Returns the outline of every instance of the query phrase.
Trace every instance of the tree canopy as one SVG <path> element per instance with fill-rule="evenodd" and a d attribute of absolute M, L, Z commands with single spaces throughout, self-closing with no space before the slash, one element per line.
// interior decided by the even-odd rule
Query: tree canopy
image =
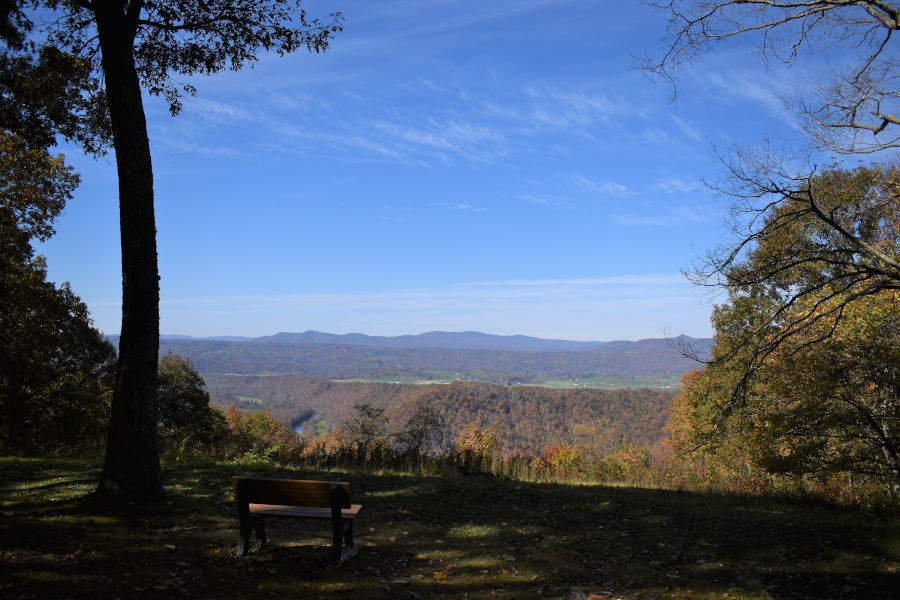
<path fill-rule="evenodd" d="M 684 451 L 701 450 L 729 462 L 734 471 L 746 460 L 769 473 L 797 476 L 856 478 L 858 483 L 870 483 L 896 495 L 900 488 L 900 436 L 897 432 L 900 415 L 900 295 L 896 291 L 883 291 L 845 308 L 843 318 L 835 325 L 820 321 L 810 327 L 809 336 L 820 335 L 823 330 L 830 330 L 826 339 L 812 345 L 807 337 L 795 336 L 770 355 L 745 385 L 744 402 L 734 407 L 730 396 L 736 380 L 744 376 L 739 354 L 737 360 L 713 362 L 683 380 L 683 396 L 675 403 L 670 427 L 677 449 Z M 717 330 L 724 333 L 739 326 L 738 310 L 720 310 L 717 315 Z M 725 355 L 733 350 L 724 334 L 716 349 Z"/>
<path fill-rule="evenodd" d="M 31 25 L 22 18 L 14 2 L 0 4 L 0 100 L 0 344 L 3 348 L 0 372 L 0 446 L 4 452 L 22 454 L 50 453 L 101 446 L 108 416 L 115 350 L 91 324 L 86 306 L 68 285 L 48 283 L 45 260 L 35 254 L 30 242 L 47 239 L 54 234 L 54 219 L 61 213 L 79 182 L 78 174 L 65 164 L 64 157 L 49 152 L 59 136 L 80 140 L 89 150 L 102 136 L 103 126 L 87 127 L 85 116 L 91 108 L 90 94 L 98 89 L 86 61 L 54 48 L 37 49 L 25 39 Z"/>
<path fill-rule="evenodd" d="M 715 273 L 703 273 L 702 277 L 715 277 L 728 294 L 728 300 L 713 311 L 715 342 L 710 360 L 700 373 L 684 380 L 685 400 L 676 405 L 676 437 L 681 448 L 713 447 L 747 453 L 758 466 L 778 474 L 845 473 L 869 477 L 896 490 L 900 484 L 900 371 L 900 269 L 900 183 L 898 166 L 828 171 L 792 188 L 790 194 L 759 214 L 753 241 L 731 248 L 725 261 L 715 263 Z"/>
<path fill-rule="evenodd" d="M 13 212 L 0 206 L 0 345 L 3 349 L 0 368 L 0 447 L 6 454 L 46 454 L 79 448 L 100 447 L 107 420 L 115 350 L 91 324 L 86 306 L 65 283 L 58 288 L 46 279 L 46 267 L 43 259 L 34 256 L 26 230 L 18 227 Z"/>
<path fill-rule="evenodd" d="M 326 21 L 309 17 L 299 0 L 209 0 L 193 2 L 134 0 L 117 3 L 112 6 L 93 0 L 50 0 L 40 3 L 60 12 L 60 17 L 46 28 L 52 46 L 92 60 L 94 72 L 108 74 L 103 61 L 105 43 L 120 44 L 132 58 L 141 86 L 150 93 L 166 98 L 174 115 L 180 111 L 183 94 L 194 95 L 197 89 L 190 83 L 177 79 L 181 76 L 211 75 L 224 70 L 239 70 L 256 62 L 262 52 L 273 52 L 282 55 L 302 49 L 317 52 L 326 51 L 333 35 L 342 29 L 340 13 L 332 13 Z"/>
<path fill-rule="evenodd" d="M 732 402 L 741 402 L 757 369 L 795 336 L 807 346 L 828 339 L 849 306 L 862 299 L 900 288 L 900 166 L 860 167 L 851 171 L 836 169 L 800 179 L 790 177 L 769 164 L 748 170 L 746 161 L 733 169 L 731 195 L 734 199 L 736 241 L 713 250 L 689 277 L 696 283 L 726 290 L 729 302 L 714 313 L 717 349 L 712 361 L 742 363 L 742 375 L 734 383 Z M 729 351 L 723 351 L 722 338 L 727 338 Z"/>
<path fill-rule="evenodd" d="M 0 14 L 0 22 L 7 26 L 0 31 L 0 44 L 4 51 L 0 58 L 0 202 L 30 237 L 44 241 L 54 234 L 53 221 L 60 214 L 79 182 L 79 176 L 65 163 L 63 155 L 53 156 L 50 151 L 60 137 L 81 142 L 86 149 L 95 153 L 99 151 L 108 130 L 97 106 L 100 97 L 97 80 L 91 75 L 90 62 L 49 46 L 36 51 L 24 43 L 24 33 L 18 28 L 28 26 L 9 22 L 10 15 Z"/>
<path fill-rule="evenodd" d="M 54 232 L 52 222 L 62 211 L 81 179 L 73 169 L 65 164 L 64 157 L 60 155 L 53 157 L 44 147 L 30 148 L 22 137 L 9 131 L 0 131 L 0 204 L 15 222 L 15 226 L 23 230 L 27 236 L 46 241 Z"/>
<path fill-rule="evenodd" d="M 225 419 L 223 414 L 210 406 L 210 397 L 204 381 L 190 360 L 171 353 L 166 353 L 160 360 L 158 372 L 158 409 L 162 450 L 176 456 L 186 451 L 207 449 L 224 436 Z"/>

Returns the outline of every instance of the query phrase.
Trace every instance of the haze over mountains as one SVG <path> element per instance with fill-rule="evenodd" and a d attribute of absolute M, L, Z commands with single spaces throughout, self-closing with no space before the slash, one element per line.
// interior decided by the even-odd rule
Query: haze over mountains
<path fill-rule="evenodd" d="M 436 348 L 511 351 L 550 351 L 573 352 L 597 349 L 606 344 L 613 344 L 621 342 L 577 341 L 545 339 L 521 335 L 493 335 L 474 331 L 454 332 L 432 331 L 416 335 L 386 336 L 372 336 L 360 333 L 334 334 L 311 330 L 300 333 L 281 332 L 271 335 L 258 337 L 222 336 L 200 338 L 182 335 L 162 335 L 163 339 L 247 342 L 270 342 L 290 344 L 314 344 L 370 346 L 396 348 Z"/>
<path fill-rule="evenodd" d="M 261 341 L 269 341 L 283 343 L 353 345 L 398 348 L 436 348 L 507 351 L 539 351 L 556 352 L 581 351 L 595 349 L 601 346 L 602 342 L 585 342 L 543 339 L 521 335 L 504 336 L 494 335 L 471 331 L 454 333 L 450 332 L 435 331 L 414 335 L 405 335 L 392 337 L 376 336 L 354 333 L 340 335 L 311 331 L 300 333 L 281 333 L 257 339 Z"/>
<path fill-rule="evenodd" d="M 162 336 L 161 352 L 170 351 L 190 358 L 202 374 L 289 374 L 320 378 L 343 379 L 353 378 L 410 383 L 416 382 L 465 380 L 509 384 L 540 384 L 578 381 L 583 386 L 619 387 L 676 385 L 681 374 L 697 366 L 696 362 L 682 355 L 676 346 L 687 342 L 702 359 L 708 354 L 711 339 L 650 339 L 635 341 L 589 342 L 543 339 L 525 336 L 500 336 L 474 332 L 432 332 L 394 337 L 372 336 L 357 333 L 340 335 L 311 331 L 300 333 L 282 333 L 256 338 L 191 338 L 183 336 Z"/>

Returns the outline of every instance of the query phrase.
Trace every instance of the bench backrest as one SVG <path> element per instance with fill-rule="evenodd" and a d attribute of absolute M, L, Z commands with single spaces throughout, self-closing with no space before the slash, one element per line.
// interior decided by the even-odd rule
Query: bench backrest
<path fill-rule="evenodd" d="M 259 478 L 234 476 L 232 480 L 237 502 L 295 506 L 328 507 L 350 508 L 350 486 L 348 482 Z"/>

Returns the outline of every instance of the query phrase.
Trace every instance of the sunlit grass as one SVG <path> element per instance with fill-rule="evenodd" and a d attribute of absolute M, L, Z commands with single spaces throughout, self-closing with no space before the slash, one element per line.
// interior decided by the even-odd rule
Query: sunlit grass
<path fill-rule="evenodd" d="M 163 596 L 217 598 L 270 596 L 296 598 L 575 598 L 821 598 L 838 589 L 846 597 L 889 598 L 900 586 L 900 525 L 895 517 L 834 509 L 805 502 L 620 487 L 523 483 L 500 478 L 426 477 L 221 465 L 171 465 L 164 469 L 167 497 L 153 502 L 112 503 L 92 497 L 98 466 L 76 461 L 0 461 L 3 506 L 0 521 L 0 597 L 50 597 L 89 598 L 155 594 Z M 355 529 L 360 553 L 341 568 L 328 567 L 330 532 L 326 522 L 275 520 L 269 526 L 270 545 L 244 558 L 235 558 L 236 520 L 230 477 L 237 472 L 271 476 L 350 480 L 354 499 L 364 505 Z"/>
<path fill-rule="evenodd" d="M 476 539 L 494 537 L 500 534 L 500 529 L 495 525 L 467 525 L 469 524 L 451 528 L 448 532 L 449 536 L 465 539 Z"/>

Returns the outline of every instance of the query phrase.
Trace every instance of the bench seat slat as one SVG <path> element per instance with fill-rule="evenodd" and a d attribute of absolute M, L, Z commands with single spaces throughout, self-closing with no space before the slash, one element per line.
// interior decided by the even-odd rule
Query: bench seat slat
<path fill-rule="evenodd" d="M 305 480 L 290 480 L 266 478 L 242 478 L 234 477 L 233 481 L 240 479 L 242 483 L 242 494 L 248 501 L 264 504 L 279 504 L 299 506 L 307 506 L 330 507 L 331 502 L 330 489 L 333 484 L 343 489 L 349 497 L 349 482 L 340 482 Z"/>
<path fill-rule="evenodd" d="M 264 516 L 276 516 L 331 520 L 331 509 L 322 507 L 304 507 L 281 505 L 249 503 L 249 513 Z M 362 508 L 362 504 L 352 504 L 350 508 L 345 508 L 341 510 L 342 518 L 347 519 L 353 519 Z"/>

